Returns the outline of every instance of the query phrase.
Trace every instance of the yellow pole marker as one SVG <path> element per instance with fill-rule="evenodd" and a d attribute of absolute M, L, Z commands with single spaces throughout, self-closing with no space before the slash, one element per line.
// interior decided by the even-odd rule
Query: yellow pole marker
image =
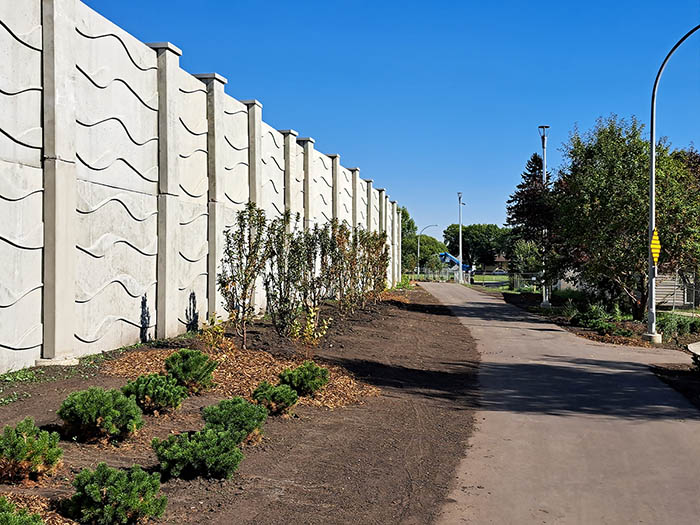
<path fill-rule="evenodd" d="M 661 245 L 659 239 L 659 237 L 656 229 L 654 229 L 650 247 L 651 252 L 655 267 L 658 265 L 658 260 L 660 253 L 661 249 Z"/>

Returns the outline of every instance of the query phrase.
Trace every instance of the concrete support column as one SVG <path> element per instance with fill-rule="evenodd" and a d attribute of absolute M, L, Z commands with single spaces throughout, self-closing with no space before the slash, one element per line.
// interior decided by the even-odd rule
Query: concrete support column
<path fill-rule="evenodd" d="M 402 215 L 397 205 L 397 212 L 396 216 L 397 220 L 397 255 L 398 259 L 397 280 L 400 281 L 402 277 Z"/>
<path fill-rule="evenodd" d="M 391 249 L 392 271 L 392 286 L 396 285 L 398 281 L 397 262 L 397 232 L 396 228 L 397 222 L 397 205 L 396 201 L 391 201 L 390 206 L 391 226 L 392 224 L 391 233 Z"/>
<path fill-rule="evenodd" d="M 304 148 L 304 164 L 303 168 L 304 178 L 304 228 L 311 228 L 311 221 L 314 216 L 312 212 L 311 186 L 313 165 L 314 147 L 314 138 L 300 138 L 296 140 Z"/>
<path fill-rule="evenodd" d="M 354 229 L 358 227 L 360 199 L 359 189 L 360 173 L 360 168 L 349 168 L 352 175 L 352 228 Z"/>
<path fill-rule="evenodd" d="M 221 306 L 217 284 L 220 262 L 219 257 L 223 250 L 222 243 L 222 232 L 224 228 L 223 215 L 223 209 L 225 197 L 225 189 L 224 185 L 225 169 L 223 155 L 220 147 L 224 142 L 224 129 L 223 124 L 225 87 L 227 79 L 215 73 L 194 75 L 206 84 L 207 92 L 207 109 L 208 131 L 207 141 L 208 157 L 208 243 L 207 284 L 208 310 L 210 316 L 217 314 Z"/>
<path fill-rule="evenodd" d="M 284 146 L 284 199 L 285 211 L 292 213 L 300 207 L 298 201 L 299 195 L 292 191 L 293 181 L 294 174 L 296 170 L 296 159 L 297 139 L 298 133 L 294 130 L 291 129 L 287 130 L 278 130 L 283 134 Z M 291 220 L 287 231 L 291 231 L 292 227 L 297 217 L 291 216 Z"/>
<path fill-rule="evenodd" d="M 256 100 L 241 101 L 248 107 L 249 151 L 249 201 L 261 207 L 262 201 L 262 104 Z"/>
<path fill-rule="evenodd" d="M 43 340 L 42 359 L 61 361 L 73 353 L 74 337 L 76 258 L 76 128 L 75 107 L 76 59 L 74 54 L 76 47 L 75 16 L 76 0 L 42 0 L 43 49 L 43 73 L 44 81 L 43 116 L 44 223 L 43 318 Z"/>
<path fill-rule="evenodd" d="M 339 221 L 339 211 L 340 189 L 339 181 L 340 169 L 340 155 L 336 154 L 326 155 L 331 159 L 332 177 L 332 219 Z"/>
<path fill-rule="evenodd" d="M 169 42 L 147 44 L 158 52 L 158 82 L 159 104 L 158 122 L 159 142 L 159 176 L 158 213 L 157 298 L 156 338 L 176 337 L 180 329 L 177 317 L 178 285 L 176 276 L 178 260 L 178 225 L 179 208 L 178 197 L 180 193 L 179 180 L 177 169 L 176 126 L 178 115 L 176 106 L 177 100 L 177 75 L 179 67 L 179 58 L 183 52 Z"/>
<path fill-rule="evenodd" d="M 378 202 L 379 206 L 379 232 L 383 233 L 386 232 L 386 190 L 383 188 L 379 188 L 377 189 L 379 196 Z"/>
<path fill-rule="evenodd" d="M 366 227 L 368 232 L 372 232 L 372 223 L 374 216 L 374 212 L 372 203 L 373 189 L 373 179 L 366 179 L 367 193 L 367 199 L 366 222 Z"/>

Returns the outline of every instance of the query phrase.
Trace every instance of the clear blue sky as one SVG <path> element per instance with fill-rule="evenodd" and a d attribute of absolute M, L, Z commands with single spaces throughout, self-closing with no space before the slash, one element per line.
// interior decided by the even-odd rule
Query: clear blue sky
<path fill-rule="evenodd" d="M 302 1 L 85 0 L 87 4 L 145 42 L 170 41 L 183 49 L 182 66 L 192 73 L 217 72 L 229 78 L 227 92 L 239 99 L 257 98 L 264 104 L 263 119 L 278 129 L 292 128 L 316 139 L 316 148 L 325 153 L 339 153 L 345 167 L 360 166 L 363 178 L 371 178 L 410 211 L 419 226 L 435 223 L 440 226 L 427 231 L 440 239 L 445 225 L 457 221 L 457 190 L 465 193 L 464 223 L 483 222 L 504 223 L 504 205 L 530 155 L 540 147 L 537 125 L 551 125 L 548 165 L 554 169 L 560 164 L 559 148 L 576 124 L 583 130 L 590 128 L 599 115 L 636 116 L 648 124 L 650 90 L 657 70 L 666 53 L 681 36 L 700 21 L 700 0 L 550 1 L 528 2 Z M 658 131 L 678 147 L 699 142 L 700 106 L 700 33 L 679 49 L 663 76 L 658 105 Z"/>

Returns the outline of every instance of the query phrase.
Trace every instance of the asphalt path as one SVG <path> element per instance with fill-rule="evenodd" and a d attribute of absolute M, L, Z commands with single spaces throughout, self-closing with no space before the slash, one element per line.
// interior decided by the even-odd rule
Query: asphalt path
<path fill-rule="evenodd" d="M 555 325 L 495 298 L 456 284 L 427 283 L 422 286 L 450 308 L 470 330 L 481 354 L 477 427 L 458 468 L 449 499 L 441 511 L 438 523 L 501 524 L 551 523 L 562 524 L 697 524 L 700 520 L 700 411 L 655 377 L 648 367 L 651 363 L 690 362 L 686 355 L 676 351 L 604 345 L 576 336 Z"/>

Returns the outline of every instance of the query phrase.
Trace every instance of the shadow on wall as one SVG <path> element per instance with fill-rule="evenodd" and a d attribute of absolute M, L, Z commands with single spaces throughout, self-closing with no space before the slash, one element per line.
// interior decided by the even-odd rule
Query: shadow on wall
<path fill-rule="evenodd" d="M 141 303 L 140 330 L 140 342 L 144 343 L 148 342 L 149 338 L 148 332 L 150 325 L 150 314 L 148 306 L 147 297 L 146 293 L 142 296 Z"/>
<path fill-rule="evenodd" d="M 199 313 L 197 309 L 197 302 L 196 295 L 194 291 L 192 291 L 189 296 L 188 306 L 185 313 L 186 324 L 186 328 L 188 332 L 198 330 L 199 326 Z"/>

